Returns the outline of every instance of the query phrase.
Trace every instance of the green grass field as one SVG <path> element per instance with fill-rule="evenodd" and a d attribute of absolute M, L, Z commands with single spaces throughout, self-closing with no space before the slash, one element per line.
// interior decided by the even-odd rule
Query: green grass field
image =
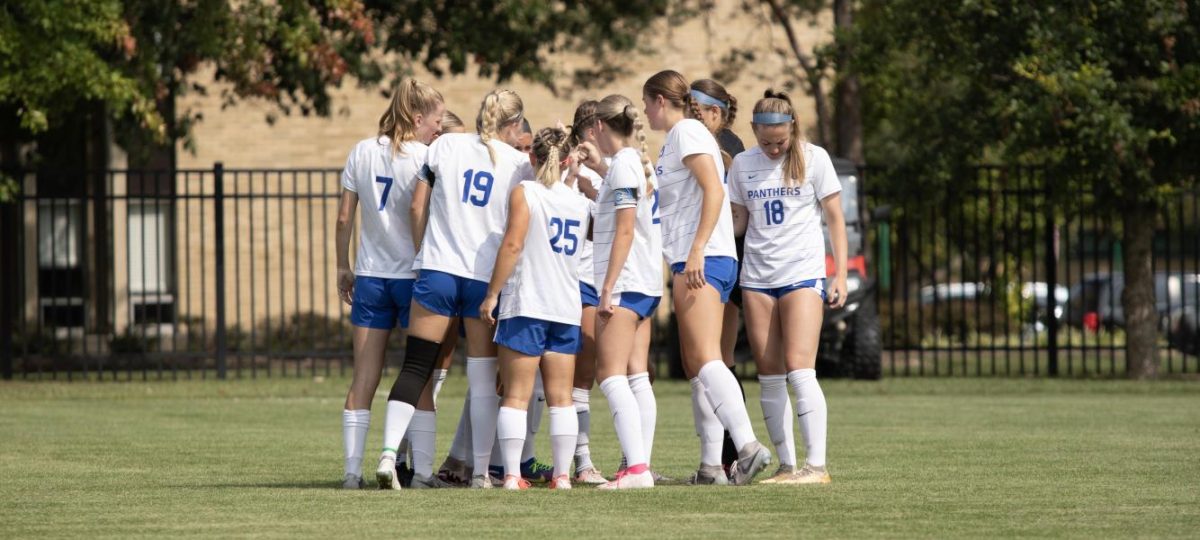
<path fill-rule="evenodd" d="M 579 535 L 607 537 L 991 537 L 996 536 L 1111 537 L 1194 537 L 1200 530 L 1200 382 L 1057 381 L 996 379 L 889 379 L 880 383 L 824 382 L 831 413 L 830 466 L 835 482 L 830 486 L 664 487 L 637 492 L 553 491 L 341 491 L 341 409 L 346 380 L 279 379 L 268 381 L 149 383 L 0 383 L 0 512 L 3 537 L 155 536 L 362 537 L 461 537 Z M 698 456 L 685 383 L 660 381 L 656 467 L 671 477 L 687 477 Z M 603 397 L 593 397 L 593 453 L 606 472 L 614 467 L 618 451 Z M 447 449 L 466 384 L 456 372 L 441 396 L 439 451 Z M 369 449 L 381 444 L 383 394 L 376 401 Z M 747 384 L 752 418 L 760 416 L 756 384 Z M 543 426 L 538 455 L 550 458 Z M 370 450 L 364 467 L 373 469 L 375 451 Z M 759 418 L 756 433 L 767 438 Z"/>

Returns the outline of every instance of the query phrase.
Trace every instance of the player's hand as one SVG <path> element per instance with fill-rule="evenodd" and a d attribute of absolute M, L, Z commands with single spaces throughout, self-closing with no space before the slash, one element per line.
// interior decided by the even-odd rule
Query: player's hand
<path fill-rule="evenodd" d="M 338 295 L 341 300 L 348 305 L 352 305 L 353 292 L 355 280 L 355 276 L 351 270 L 347 269 L 338 269 L 337 284 Z"/>
<path fill-rule="evenodd" d="M 703 250 L 692 249 L 686 261 L 683 273 L 688 288 L 695 290 L 705 287 L 706 282 L 704 271 L 705 260 Z"/>
<path fill-rule="evenodd" d="M 576 151 L 582 152 L 581 159 L 582 163 L 590 168 L 594 169 L 601 164 L 602 155 L 596 146 L 589 142 L 585 141 L 579 144 L 576 148 Z"/>
<path fill-rule="evenodd" d="M 832 287 L 827 292 L 827 303 L 834 308 L 840 308 L 845 305 L 847 298 L 847 280 L 846 276 L 838 276 L 833 281 Z"/>
<path fill-rule="evenodd" d="M 480 319 L 487 324 L 494 327 L 496 324 L 496 320 L 494 314 L 495 309 L 498 303 L 498 295 L 488 295 L 480 305 Z"/>
<path fill-rule="evenodd" d="M 615 311 L 612 302 L 612 294 L 611 289 L 602 289 L 600 294 L 599 303 L 597 307 L 597 311 L 598 315 L 607 319 L 613 315 Z"/>

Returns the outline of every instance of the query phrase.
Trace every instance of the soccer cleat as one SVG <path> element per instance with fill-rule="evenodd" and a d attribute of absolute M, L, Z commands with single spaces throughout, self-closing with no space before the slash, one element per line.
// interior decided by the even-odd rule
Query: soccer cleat
<path fill-rule="evenodd" d="M 456 487 L 439 479 L 436 475 L 429 477 L 425 477 L 421 475 L 414 475 L 409 487 L 412 489 L 439 489 Z"/>
<path fill-rule="evenodd" d="M 355 490 L 365 488 L 366 484 L 362 477 L 351 473 L 347 473 L 344 478 L 342 486 L 343 489 Z"/>
<path fill-rule="evenodd" d="M 391 456 L 382 456 L 376 474 L 377 481 L 380 489 L 401 490 L 401 485 L 398 475 L 396 471 L 395 458 Z"/>
<path fill-rule="evenodd" d="M 468 485 L 470 481 L 471 473 L 470 469 L 465 462 L 452 457 L 447 457 L 438 472 L 437 477 L 443 482 L 455 487 L 464 487 Z"/>
<path fill-rule="evenodd" d="M 760 484 L 779 484 L 784 483 L 796 474 L 794 466 L 786 465 L 781 464 L 773 475 L 769 478 L 760 481 Z"/>
<path fill-rule="evenodd" d="M 630 473 L 626 471 L 617 474 L 615 479 L 599 486 L 597 489 L 604 490 L 614 490 L 633 489 L 650 488 L 654 487 L 654 483 L 653 478 L 649 470 L 645 470 L 639 473 Z"/>
<path fill-rule="evenodd" d="M 651 474 L 656 485 L 675 482 L 676 481 L 672 478 L 661 475 L 658 471 L 651 470 Z"/>
<path fill-rule="evenodd" d="M 729 480 L 722 466 L 718 465 L 702 465 L 699 468 L 688 481 L 688 484 L 695 485 L 727 485 Z"/>
<path fill-rule="evenodd" d="M 607 482 L 607 480 L 598 469 L 590 468 L 576 473 L 575 482 L 586 484 L 597 485 L 603 484 Z"/>
<path fill-rule="evenodd" d="M 546 482 L 550 481 L 553 477 L 553 467 L 539 462 L 534 456 L 528 460 L 520 464 L 520 473 L 522 478 L 529 481 Z"/>
<path fill-rule="evenodd" d="M 558 489 L 572 489 L 572 485 L 568 474 L 564 474 L 556 477 L 552 479 L 550 483 L 549 488 L 553 490 Z"/>
<path fill-rule="evenodd" d="M 816 467 L 809 465 L 805 465 L 801 470 L 794 473 L 788 479 L 777 482 L 778 484 L 793 485 L 820 484 L 827 484 L 831 483 L 831 477 L 825 467 Z"/>
<path fill-rule="evenodd" d="M 738 464 L 733 468 L 730 481 L 735 485 L 747 485 L 767 466 L 771 463 L 771 454 L 759 441 L 752 441 L 744 446 L 739 452 Z"/>
<path fill-rule="evenodd" d="M 507 475 L 504 480 L 502 488 L 506 490 L 526 490 L 531 487 L 531 483 L 523 478 L 513 475 Z"/>
<path fill-rule="evenodd" d="M 472 477 L 469 487 L 472 489 L 493 489 L 495 480 L 493 477 L 486 475 L 476 475 Z"/>
<path fill-rule="evenodd" d="M 414 470 L 409 467 L 407 461 L 401 461 L 396 466 L 396 471 L 400 484 L 404 487 L 410 487 L 414 476 Z"/>

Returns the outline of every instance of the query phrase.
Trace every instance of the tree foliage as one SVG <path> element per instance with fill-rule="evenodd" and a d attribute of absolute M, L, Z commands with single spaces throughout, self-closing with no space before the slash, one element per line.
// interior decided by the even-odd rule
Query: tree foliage
<path fill-rule="evenodd" d="M 245 99 L 261 99 L 274 104 L 279 112 L 328 115 L 331 104 L 330 92 L 350 77 L 368 87 L 402 75 L 412 63 L 420 63 L 438 75 L 474 70 L 502 81 L 518 75 L 553 87 L 558 74 L 547 59 L 556 50 L 580 51 L 595 61 L 575 75 L 578 82 L 613 76 L 621 71 L 622 53 L 634 51 L 649 25 L 669 13 L 667 0 L 641 2 L 478 0 L 460 2 L 368 0 L 12 0 L 0 6 L 0 123 L 5 129 L 4 139 L 31 138 L 53 126 L 68 122 L 81 103 L 103 103 L 108 114 L 130 134 L 167 143 L 187 135 L 199 112 L 174 110 L 175 98 L 187 92 L 208 92 L 201 70 L 211 68 L 214 81 L 227 83 L 221 99 L 226 105 Z"/>
<path fill-rule="evenodd" d="M 1141 203 L 1152 206 L 1182 183 L 1194 181 L 1195 156 L 1200 154 L 1200 8 L 1195 1 L 1172 0 L 1035 2 L 983 0 L 929 3 L 912 0 L 864 0 L 854 33 L 857 66 L 863 77 L 868 135 L 868 160 L 903 165 L 915 173 L 908 176 L 935 189 L 953 181 L 963 164 L 994 161 L 1013 164 L 1036 164 L 1048 167 L 1060 204 L 1075 205 L 1080 188 L 1096 190 L 1102 211 Z"/>

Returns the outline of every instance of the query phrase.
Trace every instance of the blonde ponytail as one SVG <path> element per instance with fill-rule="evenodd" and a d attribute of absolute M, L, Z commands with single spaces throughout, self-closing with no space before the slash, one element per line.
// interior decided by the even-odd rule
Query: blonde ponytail
<path fill-rule="evenodd" d="M 500 130 L 506 126 L 521 120 L 523 116 L 523 104 L 520 97 L 514 92 L 510 90 L 494 90 L 486 95 L 481 105 L 477 120 L 477 128 L 481 141 L 487 149 L 491 163 L 496 165 L 496 155 L 490 141 L 497 138 Z"/>
<path fill-rule="evenodd" d="M 598 105 L 595 116 L 608 127 L 618 134 L 628 139 L 630 144 L 636 144 L 639 152 L 646 180 L 646 195 L 652 194 L 654 189 L 653 180 L 653 168 L 649 160 L 645 141 L 644 126 L 641 115 L 631 101 L 623 95 L 611 95 L 604 98 Z"/>
<path fill-rule="evenodd" d="M 531 150 L 538 161 L 536 177 L 541 184 L 547 187 L 551 187 L 562 180 L 562 172 L 561 161 L 569 152 L 569 135 L 565 130 L 554 128 L 543 128 L 535 135 Z"/>

